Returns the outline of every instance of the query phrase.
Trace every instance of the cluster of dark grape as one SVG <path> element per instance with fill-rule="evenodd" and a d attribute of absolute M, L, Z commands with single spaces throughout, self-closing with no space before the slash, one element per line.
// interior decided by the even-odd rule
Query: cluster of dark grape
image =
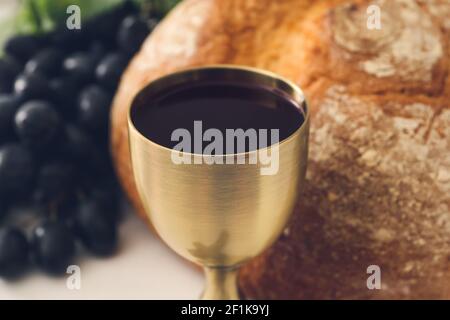
<path fill-rule="evenodd" d="M 108 143 L 108 128 L 110 105 L 121 75 L 129 62 L 153 27 L 154 21 L 145 20 L 140 17 L 135 7 L 127 2 L 123 5 L 84 22 L 80 30 L 69 30 L 61 27 L 51 33 L 40 35 L 21 35 L 10 38 L 4 45 L 5 54 L 0 60 L 0 277 L 15 278 L 32 265 L 36 265 L 46 272 L 60 275 L 73 262 L 79 247 L 99 256 L 111 255 L 117 247 L 117 235 L 119 191 L 110 159 Z M 16 206 L 25 206 L 31 211 L 32 223 L 24 223 Z"/>

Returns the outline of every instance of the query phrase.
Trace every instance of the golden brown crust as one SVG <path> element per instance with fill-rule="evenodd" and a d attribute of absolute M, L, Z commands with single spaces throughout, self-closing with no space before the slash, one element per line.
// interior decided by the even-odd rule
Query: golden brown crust
<path fill-rule="evenodd" d="M 244 268 L 241 275 L 241 288 L 248 296 L 256 298 L 348 298 L 450 298 L 450 119 L 449 34 L 448 15 L 450 4 L 447 0 L 345 1 L 281 0 L 187 0 L 177 7 L 147 41 L 126 72 L 115 100 L 112 118 L 112 146 L 119 175 L 134 204 L 142 212 L 131 174 L 126 126 L 126 112 L 134 94 L 149 81 L 169 72 L 192 66 L 216 63 L 242 64 L 268 69 L 296 81 L 307 92 L 313 112 L 308 184 L 295 212 L 292 223 L 275 246 Z M 381 266 L 383 290 L 368 290 L 366 286 L 366 269 L 371 263 Z M 369 3 L 379 5 L 382 13 L 382 30 L 368 30 L 365 25 Z"/>

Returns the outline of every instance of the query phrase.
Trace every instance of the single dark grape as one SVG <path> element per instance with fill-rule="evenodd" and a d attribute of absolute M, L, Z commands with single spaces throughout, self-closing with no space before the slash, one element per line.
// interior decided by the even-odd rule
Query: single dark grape
<path fill-rule="evenodd" d="M 42 39 L 37 36 L 31 35 L 18 35 L 12 37 L 5 42 L 4 47 L 4 51 L 8 54 L 14 57 L 23 62 L 28 60 L 41 48 L 42 44 Z"/>
<path fill-rule="evenodd" d="M 24 101 L 35 99 L 48 99 L 50 91 L 47 79 L 44 77 L 36 73 L 31 74 L 22 74 L 18 76 L 14 84 L 14 93 Z"/>
<path fill-rule="evenodd" d="M 143 42 L 149 34 L 150 30 L 146 22 L 138 17 L 134 16 L 128 16 L 123 20 L 121 24 L 117 35 L 117 39 L 118 45 L 123 52 L 127 54 L 132 55 L 136 53 L 140 48 Z"/>
<path fill-rule="evenodd" d="M 62 124 L 60 117 L 52 105 L 44 101 L 34 100 L 36 101 L 31 101 L 24 104 L 19 108 L 15 116 L 15 128 L 18 135 L 21 140 L 25 144 L 34 150 L 41 150 L 51 145 L 56 140 L 61 128 Z"/>
<path fill-rule="evenodd" d="M 14 82 L 17 77 L 22 69 L 21 65 L 12 57 L 4 57 L 0 59 L 0 93 L 12 93 L 13 89 Z"/>
<path fill-rule="evenodd" d="M 92 158 L 91 157 L 92 161 L 84 164 L 82 172 L 80 172 L 80 186 L 89 194 L 91 191 L 93 186 L 98 184 L 98 181 L 103 180 L 109 178 L 114 175 L 114 171 L 112 167 L 112 160 L 110 155 L 106 151 L 102 151 L 98 148 L 95 148 L 96 152 Z M 100 142 L 95 144 L 100 146 Z M 103 147 L 106 149 L 106 146 Z"/>
<path fill-rule="evenodd" d="M 11 278 L 17 277 L 19 275 L 24 271 L 28 264 L 29 244 L 24 234 L 18 229 L 11 227 L 4 227 L 0 229 L 0 277 Z"/>
<path fill-rule="evenodd" d="M 47 48 L 40 51 L 35 55 L 26 63 L 25 68 L 25 73 L 36 73 L 44 75 L 50 77 L 55 76 L 60 72 L 63 56 L 63 54 L 61 50 L 54 48 Z"/>
<path fill-rule="evenodd" d="M 14 132 L 14 117 L 20 103 L 19 99 L 17 97 L 10 95 L 0 95 L 0 141 L 4 141 L 9 139 L 13 136 Z"/>
<path fill-rule="evenodd" d="M 3 219 L 6 216 L 8 208 L 6 201 L 3 197 L 0 196 L 0 223 L 2 218 Z"/>
<path fill-rule="evenodd" d="M 69 229 L 70 229 L 72 234 L 76 237 L 75 220 L 77 211 L 81 200 L 76 192 L 71 192 L 58 203 L 57 213 L 58 217 L 58 221 L 62 223 Z"/>
<path fill-rule="evenodd" d="M 101 205 L 97 201 L 89 200 L 80 205 L 77 214 L 76 212 L 75 229 L 77 234 L 80 238 L 84 246 L 95 255 L 104 256 L 110 255 L 115 252 L 117 245 L 117 227 L 114 221 L 108 217 Z"/>
<path fill-rule="evenodd" d="M 38 170 L 36 180 L 36 188 L 33 196 L 36 201 L 41 202 L 48 202 L 62 197 L 68 194 L 73 188 L 75 184 L 75 173 L 72 166 L 66 163 L 60 162 L 46 163 Z"/>
<path fill-rule="evenodd" d="M 73 78 L 69 77 L 61 77 L 50 80 L 49 85 L 51 94 L 49 99 L 58 109 L 60 113 L 66 116 L 70 116 L 74 115 L 75 111 L 75 102 L 78 95 L 78 86 L 76 82 Z"/>
<path fill-rule="evenodd" d="M 138 13 L 138 9 L 135 4 L 131 1 L 126 1 L 121 4 L 111 9 L 105 11 L 88 20 L 85 25 L 85 28 L 93 39 L 99 40 L 108 45 L 114 44 L 115 42 L 118 29 L 121 22 L 127 15 Z"/>
<path fill-rule="evenodd" d="M 99 83 L 105 88 L 112 91 L 116 89 L 120 79 L 128 63 L 128 60 L 126 56 L 120 53 L 110 53 L 103 58 L 100 62 L 96 69 L 96 78 Z"/>
<path fill-rule="evenodd" d="M 105 44 L 104 44 L 99 41 L 94 41 L 90 46 L 88 51 L 91 56 L 98 62 L 99 62 L 108 51 Z"/>
<path fill-rule="evenodd" d="M 107 92 L 97 85 L 90 85 L 81 91 L 78 101 L 78 119 L 81 125 L 93 132 L 104 132 L 108 125 L 109 119 L 109 113 L 112 97 Z"/>
<path fill-rule="evenodd" d="M 120 23 L 120 18 L 116 18 L 114 15 L 109 12 L 105 12 L 94 17 L 86 22 L 86 27 L 90 34 L 91 38 L 96 40 L 108 44 L 114 43 L 114 37 L 117 33 L 118 26 Z"/>
<path fill-rule="evenodd" d="M 60 142 L 60 146 L 58 150 L 58 153 L 61 158 L 71 162 L 77 167 L 77 181 L 81 186 L 85 183 L 86 177 L 91 177 L 95 180 L 98 180 L 103 173 L 105 168 L 103 150 L 99 149 L 99 144 L 82 128 L 73 124 L 68 124 L 65 129 L 62 141 Z"/>
<path fill-rule="evenodd" d="M 33 254 L 36 264 L 43 270 L 51 274 L 63 274 L 72 262 L 75 256 L 75 241 L 74 237 L 68 228 L 63 223 L 46 221 L 34 229 L 32 242 Z"/>
<path fill-rule="evenodd" d="M 86 50 L 88 47 L 90 39 L 88 34 L 85 30 L 84 26 L 80 29 L 69 30 L 64 24 L 64 27 L 59 28 L 51 34 L 51 39 L 54 45 L 62 50 L 67 53 L 70 53 L 82 50 Z"/>
<path fill-rule="evenodd" d="M 61 152 L 65 158 L 77 162 L 87 162 L 91 161 L 95 148 L 91 138 L 84 130 L 73 124 L 68 124 L 65 128 L 64 133 L 64 137 L 63 141 L 61 145 Z"/>
<path fill-rule="evenodd" d="M 8 144 L 0 147 L 0 196 L 16 196 L 29 190 L 33 180 L 35 169 L 34 161 L 30 152 L 24 147 L 19 144 Z"/>
<path fill-rule="evenodd" d="M 66 74 L 72 77 L 79 83 L 84 83 L 88 82 L 94 78 L 95 67 L 96 67 L 98 60 L 94 55 L 84 52 L 78 52 L 71 55 L 64 60 L 63 65 L 63 69 Z"/>
<path fill-rule="evenodd" d="M 119 218 L 120 200 L 119 194 L 116 183 L 113 178 L 106 181 L 104 181 L 93 186 L 89 192 L 89 197 L 101 208 L 100 212 L 104 212 L 107 217 L 115 221 Z"/>

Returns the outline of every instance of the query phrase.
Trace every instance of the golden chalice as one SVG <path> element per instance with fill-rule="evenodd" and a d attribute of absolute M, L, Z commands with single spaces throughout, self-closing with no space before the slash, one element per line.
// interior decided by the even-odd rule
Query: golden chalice
<path fill-rule="evenodd" d="M 176 252 L 185 258 L 203 266 L 205 270 L 207 283 L 202 299 L 238 299 L 237 278 L 239 266 L 268 248 L 279 236 L 288 221 L 305 177 L 308 149 L 309 113 L 303 93 L 296 85 L 274 74 L 256 69 L 232 66 L 210 66 L 182 71 L 156 80 L 147 85 L 135 98 L 130 108 L 128 121 L 131 157 L 134 176 L 139 194 L 149 217 L 160 237 Z M 272 112 L 279 107 L 281 96 L 289 100 L 300 116 L 288 118 L 291 131 L 277 143 L 244 152 L 206 154 L 176 150 L 152 138 L 152 125 L 164 128 L 164 120 L 150 117 L 148 125 L 142 118 L 146 108 L 151 108 L 161 94 L 173 88 L 179 88 L 186 84 L 193 85 L 203 82 L 225 82 L 254 91 L 249 97 Z M 263 152 L 278 155 L 277 171 L 273 174 L 262 174 L 265 164 L 253 160 Z M 191 163 L 175 163 L 173 159 L 174 151 L 178 155 L 190 157 Z M 255 87 L 264 88 L 264 94 L 258 95 Z M 235 159 L 245 160 L 238 164 Z M 219 161 L 211 163 L 212 158 Z M 230 108 L 230 113 L 237 109 Z M 211 90 L 204 90 L 205 94 Z"/>

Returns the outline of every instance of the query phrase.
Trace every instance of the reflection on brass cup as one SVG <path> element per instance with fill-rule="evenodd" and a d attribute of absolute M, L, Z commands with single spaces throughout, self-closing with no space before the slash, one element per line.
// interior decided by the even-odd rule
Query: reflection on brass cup
<path fill-rule="evenodd" d="M 288 221 L 305 177 L 308 149 L 309 113 L 303 93 L 296 85 L 274 74 L 256 69 L 231 66 L 211 66 L 183 71 L 166 76 L 151 83 L 138 94 L 132 104 L 128 120 L 132 165 L 137 188 L 148 216 L 161 238 L 176 252 L 187 259 L 204 266 L 206 274 L 207 284 L 202 299 L 239 299 L 236 280 L 238 267 L 270 246 L 280 234 Z M 206 164 L 186 165 L 174 164 L 171 160 L 172 149 L 156 144 L 142 135 L 133 124 L 133 109 L 145 107 L 155 94 L 172 86 L 206 79 L 227 80 L 265 86 L 288 95 L 296 104 L 304 116 L 304 120 L 293 134 L 268 149 L 279 147 L 279 171 L 273 175 L 261 175 L 261 164 L 211 165 Z M 244 154 L 246 158 L 253 156 L 256 150 Z M 224 154 L 224 158 L 237 156 L 232 154 Z M 193 157 L 202 157 L 202 154 L 189 154 Z"/>

